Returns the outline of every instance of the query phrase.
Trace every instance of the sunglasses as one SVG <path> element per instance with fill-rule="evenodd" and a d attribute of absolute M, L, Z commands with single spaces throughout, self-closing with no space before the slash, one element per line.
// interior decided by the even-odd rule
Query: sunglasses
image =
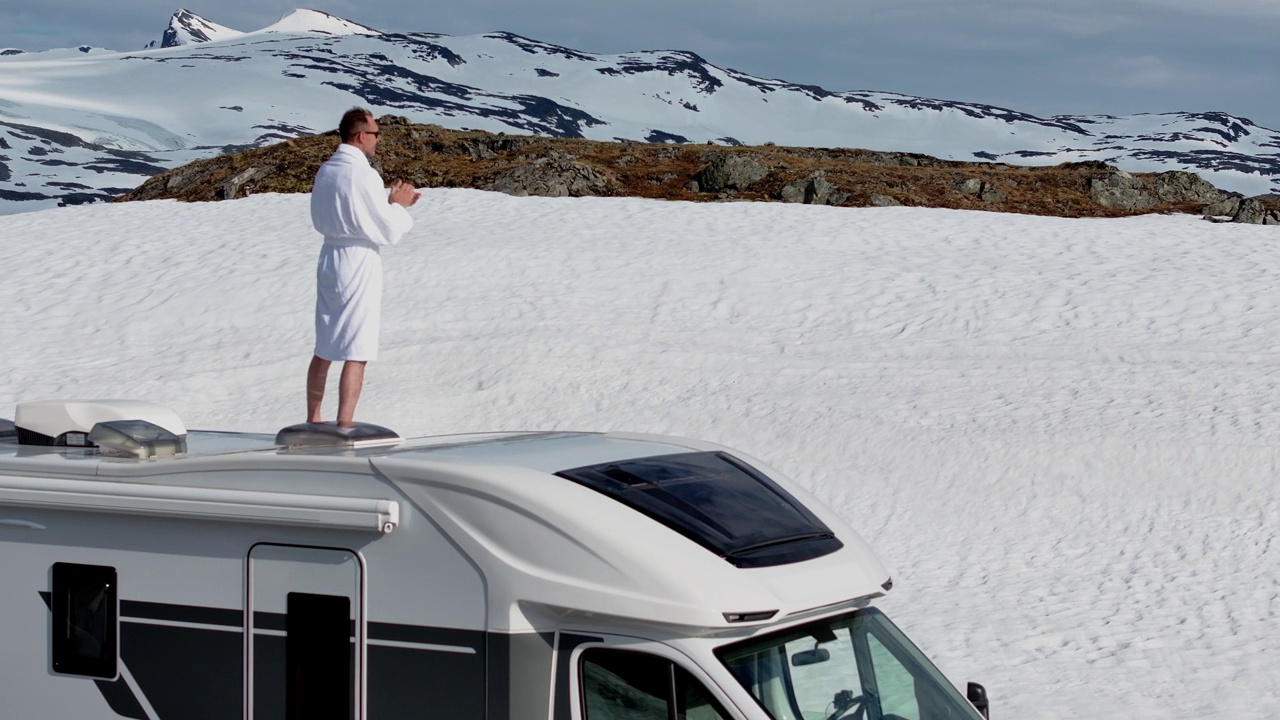
<path fill-rule="evenodd" d="M 380 130 L 372 131 L 364 130 L 360 131 L 360 132 L 373 135 L 376 136 L 380 136 Z"/>

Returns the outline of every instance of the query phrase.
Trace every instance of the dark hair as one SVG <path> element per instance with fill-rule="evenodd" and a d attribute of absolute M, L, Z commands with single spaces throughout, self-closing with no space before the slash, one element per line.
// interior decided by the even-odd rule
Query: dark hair
<path fill-rule="evenodd" d="M 346 143 L 358 132 L 365 126 L 369 124 L 373 114 L 368 110 L 357 106 L 347 111 L 342 117 L 338 129 L 341 142 Z"/>

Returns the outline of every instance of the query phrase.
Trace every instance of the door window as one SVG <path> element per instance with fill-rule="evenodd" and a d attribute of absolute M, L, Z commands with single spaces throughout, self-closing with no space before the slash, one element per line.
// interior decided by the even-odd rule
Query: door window
<path fill-rule="evenodd" d="M 584 717 L 588 720 L 730 720 L 729 716 L 706 688 L 688 672 L 666 659 L 639 652 L 604 649 L 590 649 L 582 656 L 580 682 Z"/>
<path fill-rule="evenodd" d="M 885 645 L 875 634 L 868 634 L 867 639 L 872 663 L 875 669 L 876 682 L 881 710 L 885 716 L 893 715 L 910 720 L 921 719 L 915 677 L 911 672 Z"/>
<path fill-rule="evenodd" d="M 352 664 L 353 658 L 351 604 L 348 597 L 301 593 L 287 593 L 285 665 L 286 669 L 285 720 L 349 720 L 354 716 Z"/>

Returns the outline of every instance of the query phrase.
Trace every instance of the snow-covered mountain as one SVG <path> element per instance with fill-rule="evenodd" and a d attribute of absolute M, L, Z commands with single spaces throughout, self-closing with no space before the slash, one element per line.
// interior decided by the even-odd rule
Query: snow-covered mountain
<path fill-rule="evenodd" d="M 383 32 L 317 11 L 296 10 L 265 29 L 244 33 L 219 26 L 184 10 L 175 14 L 158 47 L 132 52 L 104 52 L 92 48 L 0 55 L 0 213 L 106 199 L 138 185 L 148 175 L 226 150 L 261 145 L 333 128 L 342 111 L 354 104 L 448 127 L 642 141 L 847 147 L 918 152 L 949 159 L 1038 164 L 1099 159 L 1133 171 L 1193 170 L 1220 187 L 1249 195 L 1280 191 L 1280 133 L 1223 112 L 1041 117 L 993 106 L 866 91 L 839 92 L 750 75 L 716 66 L 690 51 L 650 51 L 601 56 L 501 32 L 470 36 Z"/>
<path fill-rule="evenodd" d="M 247 33 L 216 24 L 185 9 L 179 9 L 171 18 L 168 27 L 159 41 L 153 41 L 144 48 L 164 48 L 241 38 L 247 35 L 256 35 L 268 33 L 289 33 L 338 35 L 361 34 L 380 34 L 377 30 L 330 14 L 308 9 L 299 9 L 287 14 L 274 24 L 252 33 Z"/>
<path fill-rule="evenodd" d="M 245 35 L 242 32 L 218 25 L 184 9 L 180 9 L 172 17 L 169 24 L 160 41 L 154 41 L 146 46 L 147 48 L 162 47 L 172 47 L 235 38 Z"/>

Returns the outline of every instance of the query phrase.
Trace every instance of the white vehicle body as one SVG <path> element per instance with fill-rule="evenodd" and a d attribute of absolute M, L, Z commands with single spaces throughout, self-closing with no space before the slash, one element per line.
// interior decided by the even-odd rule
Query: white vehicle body
<path fill-rule="evenodd" d="M 864 541 L 821 503 L 759 461 L 712 444 L 680 438 L 606 433 L 508 433 L 361 442 L 313 425 L 299 448 L 267 435 L 188 431 L 176 417 L 141 403 L 102 402 L 18 408 L 18 431 L 0 421 L 0 638 L 0 714 L 5 720 L 131 718 L 138 720 L 393 720 L 416 718 L 495 720 L 716 720 L 932 720 L 979 717 L 971 706 L 870 604 L 890 588 L 889 574 Z M 121 458 L 94 419 L 146 421 L 153 409 L 155 432 L 182 438 L 171 457 Z M 103 447 L 60 447 L 57 442 L 98 438 Z"/>

